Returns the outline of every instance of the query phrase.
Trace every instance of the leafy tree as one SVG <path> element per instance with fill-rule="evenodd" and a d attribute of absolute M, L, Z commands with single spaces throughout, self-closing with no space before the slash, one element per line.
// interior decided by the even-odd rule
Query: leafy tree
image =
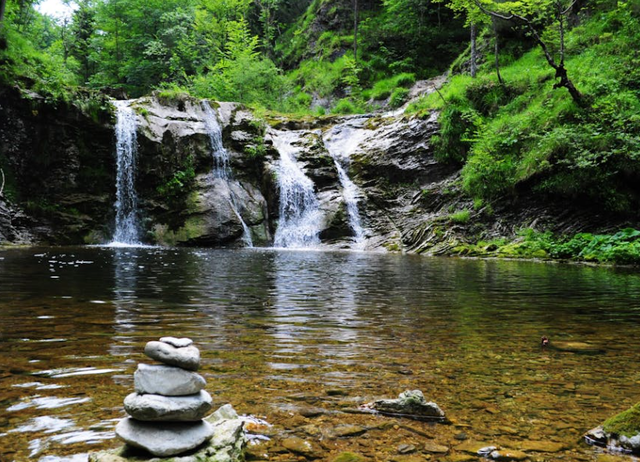
<path fill-rule="evenodd" d="M 570 79 L 565 64 L 565 41 L 566 17 L 575 5 L 577 0 L 526 0 L 499 2 L 492 0 L 472 0 L 479 10 L 493 19 L 498 19 L 513 22 L 524 26 L 540 47 L 549 65 L 554 69 L 559 80 L 554 86 L 554 88 L 564 87 L 568 90 L 575 103 L 582 107 L 585 103 L 583 96 Z M 543 37 L 543 28 L 548 25 L 554 25 L 558 27 L 559 35 L 558 60 L 554 55 L 548 42 Z"/>
<path fill-rule="evenodd" d="M 92 40 L 95 30 L 95 12 L 89 0 L 81 0 L 78 4 L 78 9 L 74 12 L 73 17 L 72 30 L 73 38 L 71 50 L 76 59 L 81 63 L 82 82 L 88 82 L 91 74 L 92 54 Z"/>

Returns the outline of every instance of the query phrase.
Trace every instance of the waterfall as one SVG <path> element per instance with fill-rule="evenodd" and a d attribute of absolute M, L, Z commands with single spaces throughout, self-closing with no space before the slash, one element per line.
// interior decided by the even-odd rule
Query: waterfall
<path fill-rule="evenodd" d="M 135 245 L 139 244 L 138 216 L 138 200 L 135 187 L 137 144 L 136 133 L 136 115 L 127 101 L 114 101 L 117 116 L 116 133 L 117 174 L 116 183 L 116 201 L 115 205 L 116 215 L 115 231 L 112 244 L 118 244 Z"/>
<path fill-rule="evenodd" d="M 348 176 L 347 171 L 350 161 L 349 156 L 357 147 L 359 143 L 364 137 L 364 130 L 354 128 L 349 125 L 337 125 L 325 133 L 323 137 L 324 144 L 334 161 L 342 189 L 343 198 L 346 206 L 349 225 L 354 234 L 354 242 L 353 249 L 362 250 L 365 244 L 365 231 L 362 226 L 358 203 L 359 189 Z"/>
<path fill-rule="evenodd" d="M 216 112 L 210 105 L 208 101 L 204 100 L 202 104 L 205 114 L 205 120 L 204 118 L 205 127 L 209 136 L 212 151 L 214 159 L 214 168 L 213 173 L 215 177 L 229 180 L 231 174 L 228 153 L 223 144 L 222 139 L 222 130 L 218 121 Z"/>
<path fill-rule="evenodd" d="M 320 244 L 319 234 L 322 218 L 318 200 L 315 194 L 313 182 L 307 177 L 297 163 L 296 158 L 297 148 L 292 144 L 301 137 L 296 131 L 274 133 L 273 139 L 274 145 L 280 154 L 280 161 L 277 170 L 277 182 L 280 196 L 279 223 L 276 231 L 274 243 L 275 247 L 292 248 L 304 248 L 314 247 Z"/>
<path fill-rule="evenodd" d="M 206 130 L 209 136 L 214 162 L 213 174 L 214 178 L 219 178 L 227 182 L 229 189 L 229 202 L 233 211 L 239 220 L 243 228 L 243 235 L 242 239 L 247 247 L 253 247 L 253 244 L 250 229 L 240 214 L 236 195 L 231 188 L 232 177 L 232 173 L 229 166 L 229 158 L 228 153 L 223 144 L 222 137 L 222 130 L 219 124 L 216 111 L 211 107 L 208 101 L 204 100 L 202 106 L 205 113 L 204 121 Z"/>

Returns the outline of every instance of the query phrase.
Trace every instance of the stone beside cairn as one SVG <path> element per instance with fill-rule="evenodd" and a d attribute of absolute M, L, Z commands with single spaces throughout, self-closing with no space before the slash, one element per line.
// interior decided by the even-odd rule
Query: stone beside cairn
<path fill-rule="evenodd" d="M 127 396 L 124 401 L 125 410 L 129 416 L 121 421 L 116 428 L 116 435 L 131 446 L 144 449 L 155 456 L 164 457 L 179 455 L 196 448 L 213 437 L 214 427 L 203 419 L 212 407 L 212 398 L 204 389 L 206 382 L 204 378 L 195 372 L 199 368 L 200 354 L 190 338 L 163 337 L 158 341 L 149 341 L 143 352 L 149 357 L 163 363 L 162 365 L 139 364 L 134 376 L 135 392 Z"/>

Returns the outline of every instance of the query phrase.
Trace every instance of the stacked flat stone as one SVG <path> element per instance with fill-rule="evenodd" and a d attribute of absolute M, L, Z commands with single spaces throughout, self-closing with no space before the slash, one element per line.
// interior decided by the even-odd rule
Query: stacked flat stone
<path fill-rule="evenodd" d="M 148 342 L 144 351 L 147 356 L 164 364 L 160 365 L 139 364 L 134 376 L 135 392 L 127 396 L 124 401 L 125 410 L 130 417 L 124 419 L 116 426 L 116 435 L 130 445 L 147 450 L 154 456 L 167 457 L 181 454 L 195 448 L 212 438 L 214 430 L 212 426 L 203 419 L 212 407 L 212 398 L 204 389 L 206 383 L 204 378 L 195 372 L 199 368 L 200 356 L 198 348 L 194 346 L 192 340 L 186 338 L 164 337 L 157 341 Z"/>

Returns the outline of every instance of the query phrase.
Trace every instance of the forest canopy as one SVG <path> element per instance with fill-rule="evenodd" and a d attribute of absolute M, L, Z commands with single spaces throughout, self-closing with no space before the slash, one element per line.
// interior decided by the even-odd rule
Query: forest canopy
<path fill-rule="evenodd" d="M 59 94 L 64 86 L 77 86 L 100 90 L 113 95 L 135 97 L 160 89 L 167 91 L 187 91 L 196 96 L 222 100 L 234 100 L 289 112 L 309 111 L 312 100 L 327 98 L 334 100 L 346 97 L 354 104 L 362 104 L 369 95 L 359 93 L 382 80 L 400 77 L 412 82 L 418 77 L 431 77 L 446 70 L 447 65 L 464 47 L 466 36 L 462 21 L 440 3 L 411 0 L 333 2 L 325 0 L 151 0 L 77 0 L 71 17 L 58 19 L 40 14 L 32 0 L 7 0 L 3 27 L 2 76 L 4 80 L 21 79 L 39 91 Z"/>

